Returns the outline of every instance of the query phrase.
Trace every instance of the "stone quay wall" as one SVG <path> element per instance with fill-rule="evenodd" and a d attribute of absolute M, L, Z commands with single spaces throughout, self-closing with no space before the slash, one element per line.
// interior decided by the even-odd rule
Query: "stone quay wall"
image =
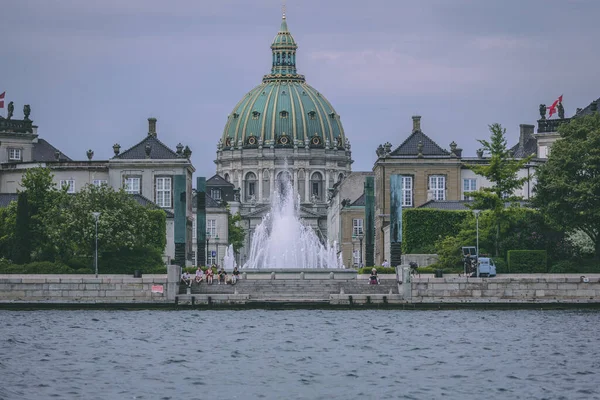
<path fill-rule="evenodd" d="M 449 277 L 438 278 L 428 277 L 413 277 L 409 285 L 404 284 L 400 285 L 405 300 L 410 303 L 576 303 L 600 303 L 600 274 L 592 274 L 584 276 L 572 274 L 559 274 L 535 275 L 503 275 L 491 278 Z"/>
<path fill-rule="evenodd" d="M 172 303 L 178 290 L 179 272 L 179 266 L 169 266 L 168 274 L 146 275 L 139 278 L 135 278 L 128 275 L 101 275 L 97 278 L 93 275 L 37 275 L 29 274 L 25 275 L 9 274 L 0 275 L 0 303 L 55 303 L 59 304 L 78 303 L 89 303 L 93 304 L 110 303 L 115 304 L 120 303 L 127 304 Z"/>

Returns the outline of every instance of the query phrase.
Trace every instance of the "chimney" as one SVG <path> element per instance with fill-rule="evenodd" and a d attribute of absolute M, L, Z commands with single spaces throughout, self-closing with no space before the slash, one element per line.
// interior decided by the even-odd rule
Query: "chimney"
<path fill-rule="evenodd" d="M 520 124 L 520 134 L 519 143 L 520 147 L 523 147 L 529 139 L 532 139 L 534 134 L 534 125 L 524 124 Z"/>
<path fill-rule="evenodd" d="M 156 123 L 157 119 L 155 118 L 148 118 L 148 123 L 149 127 L 148 134 L 150 136 L 157 137 L 156 127 Z"/>
<path fill-rule="evenodd" d="M 421 131 L 420 120 L 421 120 L 421 116 L 412 116 L 413 124 L 413 132 Z"/>

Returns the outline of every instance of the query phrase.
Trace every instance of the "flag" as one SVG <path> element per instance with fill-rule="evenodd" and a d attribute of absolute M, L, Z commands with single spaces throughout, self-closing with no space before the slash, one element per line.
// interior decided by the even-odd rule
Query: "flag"
<path fill-rule="evenodd" d="M 5 96 L 5 92 L 4 92 L 0 94 L 0 108 L 4 108 L 4 102 Z"/>
<path fill-rule="evenodd" d="M 549 111 L 549 117 L 550 117 L 557 112 L 557 107 L 559 103 L 563 103 L 562 102 L 563 95 L 560 95 L 552 104 L 551 106 L 547 107 L 547 108 Z"/>

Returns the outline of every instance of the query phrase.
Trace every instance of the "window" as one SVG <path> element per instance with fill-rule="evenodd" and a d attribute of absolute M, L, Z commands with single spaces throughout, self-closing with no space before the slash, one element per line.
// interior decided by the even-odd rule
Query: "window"
<path fill-rule="evenodd" d="M 439 201 L 440 200 L 445 200 L 445 176 L 438 175 L 434 175 L 429 177 L 429 190 L 431 190 L 433 195 L 433 200 Z"/>
<path fill-rule="evenodd" d="M 124 182 L 124 186 L 123 186 L 126 192 L 130 194 L 139 194 L 140 192 L 141 182 L 141 178 L 139 177 L 125 177 Z"/>
<path fill-rule="evenodd" d="M 311 200 L 322 200 L 323 198 L 323 177 L 321 173 L 318 172 L 314 172 L 312 176 L 311 181 Z"/>
<path fill-rule="evenodd" d="M 221 200 L 221 190 L 219 189 L 211 189 L 210 193 L 210 197 L 215 200 Z"/>
<path fill-rule="evenodd" d="M 285 111 L 281 111 L 280 113 L 280 117 L 283 119 L 287 119 L 288 117 L 288 112 L 284 110 Z"/>
<path fill-rule="evenodd" d="M 193 216 L 192 221 L 192 239 L 196 239 L 197 237 L 197 223 L 196 216 Z"/>
<path fill-rule="evenodd" d="M 107 185 L 107 180 L 100 179 L 96 179 L 94 180 L 93 181 L 93 186 L 99 187 Z"/>
<path fill-rule="evenodd" d="M 316 118 L 316 113 L 315 111 L 312 111 L 308 112 L 309 119 L 311 120 L 315 120 Z"/>
<path fill-rule="evenodd" d="M 549 152 L 549 147 L 540 145 L 538 149 L 538 158 L 548 158 Z"/>
<path fill-rule="evenodd" d="M 353 236 L 364 235 L 363 226 L 363 219 L 353 219 L 353 229 L 352 234 Z"/>
<path fill-rule="evenodd" d="M 476 185 L 476 179 L 470 178 L 468 179 L 463 179 L 463 200 L 473 200 L 473 196 L 468 196 L 467 193 L 472 192 L 477 190 Z"/>
<path fill-rule="evenodd" d="M 172 186 L 170 177 L 155 177 L 156 185 L 155 183 L 156 192 L 155 196 L 156 204 L 160 207 L 167 208 L 171 208 L 171 190 Z"/>
<path fill-rule="evenodd" d="M 245 189 L 245 201 L 249 201 L 256 200 L 256 183 L 257 181 L 256 176 L 253 172 L 249 172 L 246 176 Z"/>
<path fill-rule="evenodd" d="M 355 266 L 359 266 L 360 260 L 360 251 L 358 250 L 353 250 L 353 265 Z"/>
<path fill-rule="evenodd" d="M 402 205 L 404 207 L 412 207 L 413 205 L 413 177 L 411 176 L 403 176 L 402 179 L 403 194 Z"/>
<path fill-rule="evenodd" d="M 260 114 L 261 113 L 257 111 L 253 111 L 252 114 L 252 119 L 257 120 L 259 118 Z"/>
<path fill-rule="evenodd" d="M 216 237 L 217 231 L 216 220 L 214 219 L 207 219 L 206 224 L 207 235 L 211 238 Z"/>
<path fill-rule="evenodd" d="M 22 153 L 21 149 L 11 148 L 9 148 L 8 151 L 8 159 L 11 161 L 18 161 L 22 160 Z"/>
<path fill-rule="evenodd" d="M 207 265 L 209 266 L 215 264 L 217 264 L 217 259 L 215 250 L 209 250 L 208 252 L 208 256 Z"/>
<path fill-rule="evenodd" d="M 63 188 L 67 188 L 67 193 L 75 193 L 75 183 L 73 179 L 69 179 L 67 180 L 60 180 L 60 187 Z"/>

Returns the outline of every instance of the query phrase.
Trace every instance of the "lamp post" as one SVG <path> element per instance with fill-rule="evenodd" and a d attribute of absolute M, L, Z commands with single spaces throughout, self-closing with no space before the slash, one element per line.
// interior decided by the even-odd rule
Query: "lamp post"
<path fill-rule="evenodd" d="M 219 238 L 218 233 L 215 237 L 216 250 L 216 254 L 217 266 L 219 266 L 219 254 L 218 250 L 219 244 Z"/>
<path fill-rule="evenodd" d="M 353 247 L 352 256 L 352 264 L 354 267 L 355 261 L 355 245 L 356 235 L 352 235 L 352 243 Z"/>
<path fill-rule="evenodd" d="M 209 266 L 209 243 L 210 233 L 208 230 L 206 233 L 206 266 Z"/>
<path fill-rule="evenodd" d="M 358 235 L 360 250 L 359 248 L 360 254 L 360 260 L 359 267 L 363 268 L 363 237 L 364 237 L 363 233 L 359 233 Z"/>
<path fill-rule="evenodd" d="M 476 275 L 478 278 L 479 274 L 478 264 L 479 262 L 479 235 L 478 220 L 481 210 L 474 209 L 473 211 L 475 215 L 476 219 L 476 269 Z"/>
<path fill-rule="evenodd" d="M 101 213 L 99 212 L 92 212 L 92 214 L 95 220 L 95 276 L 97 279 L 98 275 L 98 223 L 99 217 Z"/>

